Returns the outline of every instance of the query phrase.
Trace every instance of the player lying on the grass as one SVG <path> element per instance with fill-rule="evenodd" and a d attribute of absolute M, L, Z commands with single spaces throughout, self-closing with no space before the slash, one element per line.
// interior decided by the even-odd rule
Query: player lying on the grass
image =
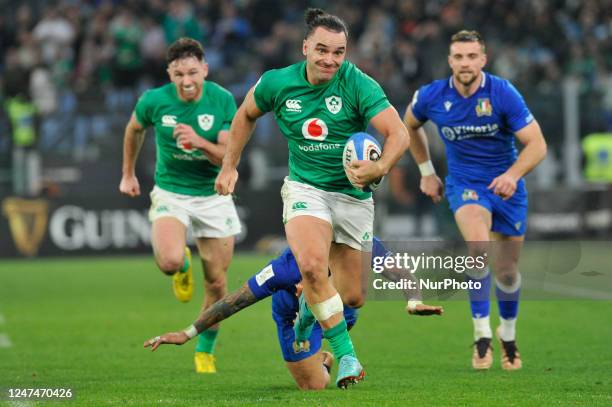
<path fill-rule="evenodd" d="M 328 352 L 321 351 L 322 331 L 320 325 L 316 323 L 305 347 L 296 347 L 293 323 L 299 309 L 298 296 L 301 289 L 301 277 L 295 258 L 290 250 L 286 249 L 282 254 L 253 276 L 238 290 L 226 296 L 202 312 L 197 320 L 190 327 L 183 331 L 167 333 L 144 342 L 144 347 L 150 347 L 155 351 L 161 344 L 171 344 L 182 345 L 200 332 L 245 308 L 272 295 L 272 310 L 273 318 L 276 323 L 279 342 L 287 367 L 301 389 L 324 389 L 330 380 L 329 372 L 333 362 L 333 356 Z M 441 315 L 443 311 L 442 307 L 422 304 L 419 290 L 405 291 L 405 295 L 409 298 L 407 310 L 411 315 Z M 373 256 L 386 256 L 391 255 L 377 238 L 373 238 Z M 344 313 L 348 326 L 352 328 L 357 318 L 357 310 L 344 306 Z M 385 270 L 383 277 L 396 282 L 399 278 L 413 278 L 409 275 L 397 275 L 396 270 Z"/>

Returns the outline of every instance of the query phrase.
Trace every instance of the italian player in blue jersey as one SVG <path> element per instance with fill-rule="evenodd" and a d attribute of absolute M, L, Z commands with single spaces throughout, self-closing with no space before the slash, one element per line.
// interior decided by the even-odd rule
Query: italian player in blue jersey
<path fill-rule="evenodd" d="M 545 158 L 546 144 L 539 126 L 516 88 L 508 81 L 482 71 L 487 61 L 484 41 L 478 32 L 464 30 L 452 35 L 448 60 L 452 73 L 449 78 L 435 81 L 422 87 L 416 93 L 403 118 L 413 140 L 410 150 L 421 171 L 420 189 L 436 203 L 444 196 L 444 187 L 431 162 L 426 137 L 421 127 L 429 119 L 437 125 L 439 134 L 445 144 L 448 163 L 448 175 L 446 179 L 446 195 L 460 231 L 472 255 L 482 255 L 491 242 L 502 242 L 501 254 L 489 260 L 494 273 L 501 323 L 496 332 L 501 344 L 502 369 L 515 370 L 521 368 L 522 362 L 516 346 L 516 325 L 521 278 L 518 268 L 518 260 L 525 233 L 527 217 L 527 193 L 523 177 Z M 488 267 L 483 270 L 472 270 L 466 278 L 482 282 L 480 290 L 469 290 L 475 338 L 472 366 L 476 369 L 489 369 L 493 362 L 491 342 L 492 334 L 489 319 L 489 295 L 491 278 Z M 515 146 L 515 137 L 525 146 L 519 155 Z"/>
<path fill-rule="evenodd" d="M 272 295 L 272 315 L 276 324 L 280 348 L 287 367 L 300 389 L 306 390 L 324 389 L 330 381 L 329 373 L 334 359 L 331 353 L 321 350 L 323 332 L 319 324 L 315 323 L 309 338 L 307 347 L 298 347 L 295 341 L 294 322 L 299 309 L 298 296 L 301 289 L 301 276 L 293 253 L 287 248 L 283 253 L 254 275 L 240 288 L 201 312 L 197 320 L 184 331 L 166 333 L 146 341 L 143 347 L 150 347 L 155 351 L 161 344 L 172 344 L 181 345 L 201 332 L 229 317 L 239 311 Z M 443 311 L 442 307 L 423 304 L 418 290 L 404 292 L 408 300 L 407 311 L 413 315 L 441 315 Z M 373 238 L 372 257 L 394 256 L 392 252 L 388 252 L 380 240 Z M 357 309 L 344 306 L 344 316 L 350 330 L 357 321 Z M 401 278 L 412 278 L 409 272 L 406 276 L 398 270 L 386 269 L 382 275 L 391 281 L 397 281 Z"/>

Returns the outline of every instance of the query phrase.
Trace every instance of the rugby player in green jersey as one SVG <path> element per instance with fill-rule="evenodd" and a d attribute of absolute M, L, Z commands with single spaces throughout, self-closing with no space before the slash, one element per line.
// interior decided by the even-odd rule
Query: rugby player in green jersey
<path fill-rule="evenodd" d="M 191 299 L 193 291 L 191 255 L 186 243 L 187 228 L 191 225 L 204 271 L 204 309 L 222 298 L 227 293 L 226 274 L 233 254 L 234 236 L 240 232 L 240 222 L 231 196 L 218 195 L 213 187 L 226 149 L 230 124 L 236 111 L 236 104 L 230 92 L 213 82 L 205 80 L 208 70 L 201 43 L 189 38 L 181 38 L 170 46 L 167 52 L 168 73 L 171 83 L 144 93 L 138 101 L 125 130 L 124 142 L 123 173 L 119 189 L 124 194 L 134 197 L 140 195 L 140 187 L 135 172 L 135 163 L 143 142 L 146 128 L 155 127 L 157 155 L 154 187 L 150 195 L 152 203 L 149 214 L 152 225 L 152 242 L 156 263 L 162 272 L 173 277 L 173 290 L 179 300 L 185 302 Z M 219 326 L 214 326 L 200 333 L 195 356 L 196 372 L 213 374 L 216 370 L 213 353 Z"/>
<path fill-rule="evenodd" d="M 236 170 L 242 151 L 254 128 L 257 119 L 268 111 L 273 112 L 280 129 L 289 142 L 289 173 L 281 192 L 284 204 L 283 217 L 287 239 L 302 274 L 304 288 L 300 303 L 300 313 L 295 325 L 296 345 L 306 347 L 315 318 L 319 322 L 339 364 L 337 386 L 343 388 L 362 379 L 365 374 L 356 356 L 343 315 L 343 303 L 351 307 L 359 307 L 363 304 L 367 285 L 368 258 L 366 267 L 362 265 L 364 244 L 371 244 L 373 233 L 374 206 L 371 193 L 362 191 L 363 187 L 385 175 L 408 147 L 408 134 L 397 112 L 390 104 L 380 86 L 346 59 L 348 30 L 342 19 L 318 9 L 308 9 L 305 14 L 306 26 L 303 50 L 306 60 L 287 67 L 266 72 L 249 92 L 232 122 L 227 150 L 214 188 L 222 195 L 232 194 L 238 175 Z M 352 134 L 366 130 L 370 122 L 386 140 L 381 158 L 378 162 L 359 161 L 345 173 L 342 162 L 342 152 L 347 140 Z M 333 271 L 333 286 L 328 275 L 330 266 Z"/>

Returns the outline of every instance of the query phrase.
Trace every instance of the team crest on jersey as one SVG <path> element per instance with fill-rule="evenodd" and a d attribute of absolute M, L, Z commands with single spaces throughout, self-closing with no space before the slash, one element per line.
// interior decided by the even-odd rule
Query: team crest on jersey
<path fill-rule="evenodd" d="M 198 123 L 202 130 L 207 131 L 211 129 L 214 123 L 214 116 L 209 114 L 200 114 L 202 115 L 198 115 Z"/>
<path fill-rule="evenodd" d="M 445 109 L 447 112 L 450 111 L 450 110 L 452 106 L 452 102 L 448 101 L 445 101 L 444 104 Z"/>
<path fill-rule="evenodd" d="M 333 114 L 337 114 L 342 108 L 342 100 L 340 97 L 336 96 L 331 96 L 324 99 L 328 110 Z"/>
<path fill-rule="evenodd" d="M 481 98 L 483 99 L 478 99 L 478 102 L 476 108 L 476 112 L 478 117 L 485 116 L 491 116 L 492 114 L 492 106 L 489 100 L 489 98 Z"/>
<path fill-rule="evenodd" d="M 471 189 L 464 189 L 462 196 L 462 200 L 465 201 L 471 200 L 475 201 L 479 200 L 479 197 L 476 191 Z"/>
<path fill-rule="evenodd" d="M 323 120 L 316 118 L 310 118 L 303 123 L 302 128 L 302 133 L 305 138 L 310 140 L 323 141 L 325 140 L 328 134 L 328 128 L 326 124 Z"/>

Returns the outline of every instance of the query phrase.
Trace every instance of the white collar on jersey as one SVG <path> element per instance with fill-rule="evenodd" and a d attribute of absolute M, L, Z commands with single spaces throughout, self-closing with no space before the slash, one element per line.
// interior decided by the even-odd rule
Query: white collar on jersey
<path fill-rule="evenodd" d="M 484 88 L 485 86 L 487 76 L 485 72 L 483 70 L 482 73 L 482 80 L 480 86 L 480 88 Z M 453 76 L 451 75 L 449 79 L 449 87 L 452 88 L 453 88 Z"/>

